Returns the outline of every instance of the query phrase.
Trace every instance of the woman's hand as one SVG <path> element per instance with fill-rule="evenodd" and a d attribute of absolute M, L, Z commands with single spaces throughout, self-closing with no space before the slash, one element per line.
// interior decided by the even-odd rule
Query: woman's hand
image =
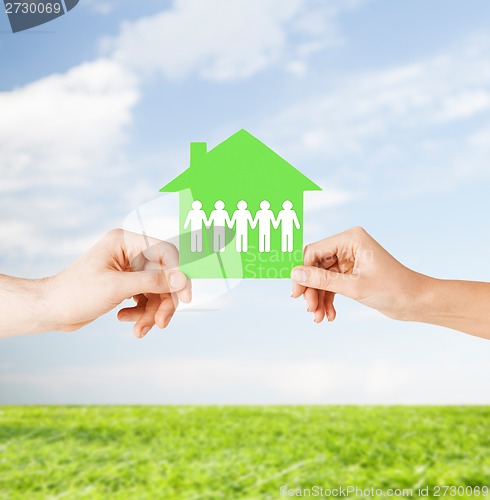
<path fill-rule="evenodd" d="M 303 294 L 308 304 L 308 310 L 314 313 L 314 322 L 321 322 L 325 316 L 330 321 L 335 320 L 336 312 L 333 304 L 335 294 L 339 293 L 377 310 L 392 319 L 421 322 L 447 327 L 490 340 L 490 283 L 455 280 L 440 280 L 414 272 L 401 264 L 361 228 L 357 227 L 307 246 L 304 255 L 304 266 L 297 267 L 292 271 L 293 285 L 293 297 L 298 297 Z"/>
<path fill-rule="evenodd" d="M 308 311 L 314 312 L 314 322 L 321 322 L 325 316 L 332 322 L 336 316 L 334 301 L 335 294 L 339 293 L 377 310 L 393 319 L 411 319 L 423 306 L 425 296 L 431 290 L 431 279 L 406 268 L 373 239 L 366 231 L 358 226 L 347 231 L 306 246 L 304 254 L 304 266 L 297 267 L 292 271 L 293 287 L 293 297 L 298 297 L 303 294 L 308 304 Z"/>

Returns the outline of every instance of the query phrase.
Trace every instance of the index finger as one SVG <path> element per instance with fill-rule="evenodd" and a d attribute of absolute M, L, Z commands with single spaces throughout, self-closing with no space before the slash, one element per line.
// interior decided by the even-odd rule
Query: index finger
<path fill-rule="evenodd" d="M 179 254 L 177 248 L 172 244 L 165 241 L 161 241 L 152 239 L 148 239 L 149 246 L 142 250 L 142 253 L 147 260 L 152 264 L 159 265 L 161 270 L 178 270 L 179 266 Z"/>
<path fill-rule="evenodd" d="M 304 265 L 309 266 L 314 266 L 329 267 L 337 262 L 337 257 L 339 249 L 338 246 L 339 239 L 336 235 L 307 245 L 304 250 Z"/>
<path fill-rule="evenodd" d="M 179 270 L 179 253 L 175 245 L 166 241 L 159 240 L 142 234 L 124 231 L 125 250 L 128 257 L 133 266 L 144 268 L 147 270 L 154 270 L 164 271 L 167 276 L 169 271 Z M 190 280 L 189 280 L 185 288 L 176 292 L 179 299 L 186 303 L 191 301 L 192 294 Z"/>
<path fill-rule="evenodd" d="M 303 252 L 303 263 L 307 266 L 314 266 L 327 268 L 327 269 L 337 263 L 337 248 L 331 241 L 336 237 L 330 237 L 314 243 L 306 245 Z M 292 297 L 296 298 L 302 295 L 306 291 L 306 287 L 298 283 L 293 280 Z"/>
<path fill-rule="evenodd" d="M 124 230 L 118 230 L 111 232 L 116 235 L 120 243 L 121 250 L 124 252 L 124 256 L 127 263 L 136 270 L 141 270 L 139 269 L 143 264 L 143 257 L 153 262 L 161 263 L 168 256 L 174 254 L 178 256 L 178 252 L 175 246 L 168 242 L 149 237 L 145 234 L 136 233 Z"/>
<path fill-rule="evenodd" d="M 293 280 L 292 283 L 292 292 L 291 297 L 293 298 L 297 298 L 301 296 L 305 292 L 306 288 L 306 287 L 298 283 Z"/>
<path fill-rule="evenodd" d="M 175 270 L 179 270 L 179 253 L 175 245 L 164 241 L 154 240 L 150 239 L 149 242 L 153 241 L 157 243 L 142 252 L 143 254 L 149 262 L 148 267 L 158 266 L 167 275 L 169 271 Z M 185 303 L 190 303 L 192 296 L 191 280 L 188 280 L 185 288 L 176 292 L 178 298 Z"/>

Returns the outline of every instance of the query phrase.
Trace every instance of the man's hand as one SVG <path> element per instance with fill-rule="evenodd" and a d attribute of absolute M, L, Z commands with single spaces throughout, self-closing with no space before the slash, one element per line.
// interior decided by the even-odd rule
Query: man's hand
<path fill-rule="evenodd" d="M 120 230 L 113 230 L 77 261 L 56 276 L 40 280 L 24 280 L 0 276 L 0 309 L 4 320 L 0 319 L 0 336 L 58 330 L 65 331 L 75 331 L 116 307 L 124 300 L 133 297 L 136 302 L 136 306 L 120 310 L 118 316 L 121 321 L 135 322 L 134 333 L 137 338 L 143 338 L 155 324 L 164 329 L 171 320 L 179 301 L 187 302 L 191 301 L 191 286 L 185 275 L 178 270 L 178 252 L 174 245 L 137 234 Z"/>

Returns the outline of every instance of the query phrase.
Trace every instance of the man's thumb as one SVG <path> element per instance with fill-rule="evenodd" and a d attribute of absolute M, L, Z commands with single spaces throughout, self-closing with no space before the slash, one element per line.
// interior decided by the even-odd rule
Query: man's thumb
<path fill-rule="evenodd" d="M 345 274 L 333 271 L 331 271 L 311 266 L 300 266 L 293 269 L 291 273 L 291 278 L 298 283 L 306 287 L 338 293 L 348 297 L 352 297 L 354 293 L 355 277 L 350 274 Z"/>
<path fill-rule="evenodd" d="M 187 283 L 187 277 L 182 272 L 176 271 L 171 271 L 167 273 L 161 272 L 139 271 L 141 272 L 123 272 L 119 273 L 121 276 L 120 280 L 121 288 L 124 289 L 126 295 L 133 296 L 144 293 L 150 293 L 159 294 L 175 292 L 183 289 Z"/>

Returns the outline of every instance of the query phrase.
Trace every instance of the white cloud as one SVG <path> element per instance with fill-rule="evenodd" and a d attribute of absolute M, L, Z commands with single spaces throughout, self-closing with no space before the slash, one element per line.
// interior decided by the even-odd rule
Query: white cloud
<path fill-rule="evenodd" d="M 476 123 L 469 118 L 484 117 L 490 108 L 490 37 L 480 37 L 476 40 L 471 40 L 449 55 L 435 57 L 398 67 L 362 74 L 337 82 L 328 90 L 291 105 L 263 123 L 264 135 L 280 146 L 289 156 L 299 158 L 303 163 L 309 159 L 333 162 L 342 166 L 349 177 L 360 174 L 358 185 L 376 176 L 378 185 L 394 181 L 408 192 L 411 187 L 436 189 L 450 184 L 460 177 L 461 172 L 483 172 L 486 168 L 476 147 L 486 144 L 487 136 L 484 131 L 477 133 L 472 128 Z M 342 169 L 336 168 L 334 175 Z M 457 140 L 452 139 L 453 132 Z M 471 147 L 464 147 L 471 142 Z"/>
<path fill-rule="evenodd" d="M 329 156 L 338 157 L 348 153 L 364 151 L 364 142 L 372 138 L 390 134 L 394 128 L 411 128 L 437 121 L 444 122 L 469 117 L 486 111 L 490 106 L 490 48 L 486 48 L 480 55 L 464 62 L 468 54 L 461 52 L 459 60 L 437 59 L 414 65 L 362 76 L 343 83 L 333 91 L 295 104 L 279 114 L 268 126 L 275 130 L 282 131 L 284 142 L 292 141 L 298 146 L 314 153 L 319 151 Z M 487 79 L 473 77 L 477 70 L 488 71 Z"/>
<path fill-rule="evenodd" d="M 63 74 L 54 74 L 14 90 L 0 93 L 0 150 L 2 154 L 2 166 L 0 172 L 0 209 L 4 215 L 1 228 L 3 236 L 1 244 L 2 256 L 19 263 L 22 256 L 29 258 L 77 257 L 101 231 L 100 216 L 88 200 L 96 196 L 97 189 L 102 180 L 117 176 L 125 167 L 124 157 L 120 151 L 132 118 L 132 110 L 140 96 L 134 77 L 117 63 L 108 59 L 99 59 L 75 67 Z"/>
<path fill-rule="evenodd" d="M 307 65 L 302 61 L 299 60 L 295 61 L 290 61 L 292 62 L 286 64 L 286 67 L 287 71 L 296 76 L 301 78 L 305 76 L 307 71 Z"/>
<path fill-rule="evenodd" d="M 489 404 L 488 396 L 482 389 L 481 384 L 472 384 L 470 380 L 481 380 L 482 374 L 488 372 L 488 366 L 463 364 L 435 363 L 431 366 L 407 363 L 397 363 L 381 359 L 373 359 L 361 365 L 344 362 L 325 362 L 317 360 L 275 361 L 262 362 L 242 359 L 210 358 L 168 358 L 159 360 L 121 364 L 64 367 L 60 376 L 58 370 L 45 368 L 42 373 L 30 374 L 15 373 L 15 369 L 9 369 L 9 375 L 0 375 L 0 383 L 6 387 L 35 389 L 35 395 L 20 400 L 14 396 L 2 397 L 2 403 L 33 403 L 39 401 L 49 401 L 53 403 L 86 403 L 123 404 L 140 403 L 205 404 L 388 404 Z"/>
<path fill-rule="evenodd" d="M 131 121 L 131 111 L 138 98 L 138 91 L 133 77 L 118 64 L 106 58 L 76 66 L 65 74 L 55 74 L 9 92 L 0 92 L 0 149 L 2 153 L 2 165 L 0 190 L 5 191 L 19 190 L 34 186 L 50 186 L 72 184 L 82 185 L 87 172 L 111 168 L 112 156 L 118 157 L 117 150 L 124 138 L 124 129 Z"/>
<path fill-rule="evenodd" d="M 12 221 L 0 222 L 0 234 L 9 235 L 0 239 L 0 252 L 3 258 L 16 258 L 17 261 L 20 255 L 27 259 L 35 259 L 44 258 L 57 259 L 67 257 L 70 259 L 81 255 L 92 246 L 93 246 L 102 235 L 98 232 L 94 231 L 90 233 L 67 238 L 59 238 L 55 240 L 50 232 L 45 229 L 40 231 L 36 230 L 36 227 L 23 221 Z"/>
<path fill-rule="evenodd" d="M 115 5 L 112 1 L 108 1 L 104 2 L 99 0 L 84 0 L 81 5 L 96 14 L 103 15 L 105 16 L 111 14 L 115 9 Z"/>
<path fill-rule="evenodd" d="M 105 2 L 102 3 L 96 3 L 93 7 L 94 11 L 102 15 L 107 15 L 113 12 L 115 6 L 111 3 Z"/>
<path fill-rule="evenodd" d="M 490 127 L 488 127 L 468 136 L 468 144 L 473 147 L 481 147 L 490 150 Z"/>
<path fill-rule="evenodd" d="M 450 95 L 441 101 L 441 108 L 435 117 L 441 121 L 446 121 L 466 118 L 478 113 L 484 112 L 490 108 L 490 89 L 479 89 L 477 88 L 473 90 L 464 90 L 454 95 Z"/>
<path fill-rule="evenodd" d="M 194 74 L 209 80 L 222 81 L 247 78 L 272 65 L 281 63 L 290 71 L 301 75 L 305 70 L 305 62 L 309 54 L 337 43 L 339 39 L 335 21 L 340 11 L 354 7 L 360 2 L 343 2 L 332 0 L 322 3 L 306 0 L 213 0 L 203 2 L 199 0 L 175 0 L 172 8 L 155 15 L 124 24 L 119 35 L 115 38 L 106 40 L 103 44 L 107 53 L 125 65 L 143 73 L 159 72 L 169 79 L 181 78 Z"/>
<path fill-rule="evenodd" d="M 322 191 L 305 192 L 305 212 L 311 212 L 345 205 L 359 197 L 356 193 L 343 189 L 332 187 L 323 187 L 328 182 L 317 182 L 322 188 Z"/>

